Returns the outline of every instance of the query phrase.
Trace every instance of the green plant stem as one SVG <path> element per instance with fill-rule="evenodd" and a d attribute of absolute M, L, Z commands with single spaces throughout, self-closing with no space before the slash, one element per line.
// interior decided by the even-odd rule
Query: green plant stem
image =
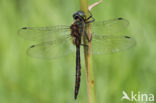
<path fill-rule="evenodd" d="M 92 62 L 91 47 L 91 42 L 87 42 L 89 41 L 84 37 L 83 41 L 84 43 L 84 45 L 88 45 L 88 47 L 86 46 L 84 46 L 84 55 L 85 59 L 86 73 L 87 82 L 88 96 L 88 103 L 96 103 L 95 87 L 94 73 L 93 70 Z M 80 0 L 80 10 L 82 10 L 86 15 L 86 17 L 89 17 L 88 6 L 88 0 Z M 88 25 L 90 26 L 86 28 L 86 30 L 88 34 L 89 40 L 91 37 L 91 25 Z"/>

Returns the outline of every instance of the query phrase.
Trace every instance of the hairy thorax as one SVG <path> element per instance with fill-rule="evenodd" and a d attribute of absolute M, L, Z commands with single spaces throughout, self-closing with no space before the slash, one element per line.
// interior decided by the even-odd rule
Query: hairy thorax
<path fill-rule="evenodd" d="M 83 25 L 81 21 L 77 20 L 70 26 L 71 31 L 72 41 L 73 44 L 77 46 L 80 45 L 81 45 L 81 38 L 83 31 Z"/>

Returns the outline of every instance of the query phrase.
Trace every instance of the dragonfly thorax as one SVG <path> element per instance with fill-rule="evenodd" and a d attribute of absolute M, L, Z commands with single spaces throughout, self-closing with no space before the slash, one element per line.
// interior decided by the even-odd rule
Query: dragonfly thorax
<path fill-rule="evenodd" d="M 85 25 L 85 19 L 86 17 L 84 13 L 85 12 L 79 11 L 73 14 L 73 18 L 75 19 L 75 22 L 70 26 L 72 39 L 74 41 L 72 41 L 74 45 L 78 46 L 81 45 L 81 37 L 83 33 Z"/>
<path fill-rule="evenodd" d="M 72 39 L 73 44 L 77 46 L 81 44 L 81 37 L 83 33 L 83 23 L 82 25 L 81 21 L 77 20 L 70 26 Z"/>

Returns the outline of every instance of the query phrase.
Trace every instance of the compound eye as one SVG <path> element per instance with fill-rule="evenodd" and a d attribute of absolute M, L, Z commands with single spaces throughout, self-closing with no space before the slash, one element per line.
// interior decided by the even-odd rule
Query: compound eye
<path fill-rule="evenodd" d="M 76 19 L 80 18 L 85 19 L 86 17 L 84 13 L 85 12 L 79 11 L 77 11 L 77 12 L 73 14 L 73 18 Z"/>
<path fill-rule="evenodd" d="M 75 19 L 78 19 L 78 16 L 77 15 L 73 15 L 74 20 Z"/>

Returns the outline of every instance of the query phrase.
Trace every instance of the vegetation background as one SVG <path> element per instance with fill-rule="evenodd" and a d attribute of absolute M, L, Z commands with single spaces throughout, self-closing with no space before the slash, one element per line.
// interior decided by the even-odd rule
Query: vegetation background
<path fill-rule="evenodd" d="M 74 100 L 75 71 L 75 53 L 71 54 L 71 55 L 54 61 L 50 60 L 45 60 L 35 59 L 30 57 L 26 55 L 26 49 L 30 46 L 30 42 L 24 40 L 17 35 L 17 31 L 22 27 L 27 26 L 49 26 L 65 24 L 66 25 L 70 25 L 73 21 L 72 15 L 75 11 L 79 10 L 79 0 L 0 0 L 0 103 L 87 103 L 87 93 L 85 73 L 84 59 L 83 54 L 81 55 L 82 63 L 82 78 L 80 90 L 78 100 Z M 94 8 L 93 7 L 92 13 L 97 22 L 98 21 L 106 20 L 114 18 L 121 17 L 128 19 L 130 23 L 130 28 L 133 35 L 137 42 L 137 45 L 133 48 L 129 50 L 122 52 L 110 55 L 97 55 L 93 56 L 93 62 L 95 74 L 96 83 L 96 87 L 97 103 L 121 103 L 122 91 L 124 90 L 130 95 L 130 91 L 145 93 L 152 93 L 156 95 L 156 5 L 156 0 L 104 0 L 101 4 Z M 93 3 L 97 0 L 89 0 L 89 4 Z"/>

